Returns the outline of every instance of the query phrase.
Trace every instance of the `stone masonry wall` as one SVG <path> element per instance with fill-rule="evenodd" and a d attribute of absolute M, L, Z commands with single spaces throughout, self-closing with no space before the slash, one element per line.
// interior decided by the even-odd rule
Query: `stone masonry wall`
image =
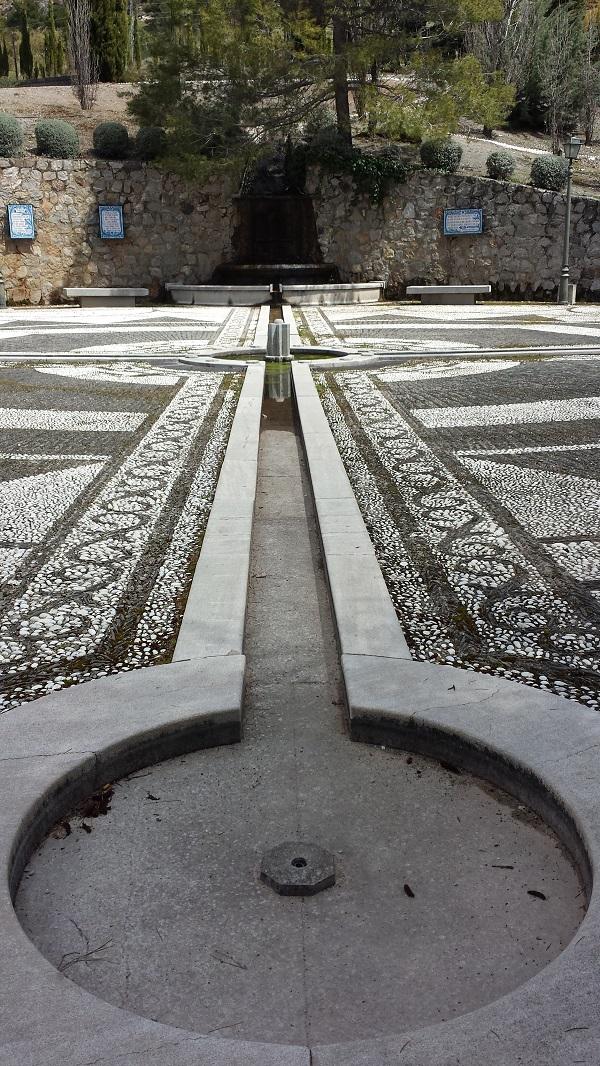
<path fill-rule="evenodd" d="M 209 279 L 216 266 L 231 258 L 231 242 L 235 219 L 233 191 L 223 179 L 200 187 L 142 163 L 93 160 L 53 160 L 35 157 L 17 161 L 0 160 L 0 268 L 9 304 L 58 303 L 64 286 L 148 286 L 154 299 L 160 296 L 165 282 L 203 283 Z M 9 240 L 5 205 L 11 203 L 32 203 L 35 209 L 37 236 L 35 241 Z M 101 240 L 99 236 L 98 204 L 123 204 L 126 234 L 125 240 Z"/>
<path fill-rule="evenodd" d="M 63 286 L 120 285 L 149 287 L 153 300 L 162 297 L 165 282 L 201 283 L 208 281 L 217 266 L 232 259 L 232 241 L 237 218 L 233 187 L 220 178 L 201 187 L 142 163 L 93 160 L 65 161 L 31 157 L 15 162 L 0 159 L 0 270 L 10 304 L 59 302 Z M 309 177 L 323 259 L 338 264 L 343 281 L 384 279 L 390 296 L 401 296 L 409 283 L 492 283 L 496 294 L 549 297 L 557 290 L 566 196 L 520 185 L 480 179 L 417 172 L 403 185 L 396 187 L 381 206 L 373 206 L 366 197 L 357 197 L 352 181 L 313 170 Z M 572 211 L 571 275 L 583 296 L 600 299 L 600 201 L 574 197 Z M 485 231 L 481 237 L 443 237 L 443 207 L 483 207 Z M 12 202 L 34 204 L 38 234 L 35 241 L 10 241 L 7 231 L 5 205 Z M 97 208 L 100 203 L 118 203 L 124 206 L 125 240 L 100 240 Z"/>
<path fill-rule="evenodd" d="M 560 273 L 565 206 L 565 195 L 488 179 L 416 172 L 404 185 L 397 186 L 381 206 L 373 206 L 365 196 L 358 198 L 350 180 L 314 170 L 309 177 L 309 190 L 313 196 L 319 240 L 324 260 L 338 264 L 343 281 L 385 280 L 390 296 L 402 295 L 407 284 L 430 283 L 491 283 L 497 295 L 549 298 L 556 290 Z M 571 280 L 578 283 L 578 294 L 600 299 L 600 201 L 573 196 L 571 240 Z M 484 233 L 480 236 L 443 237 L 443 208 L 482 207 L 484 214 Z"/>

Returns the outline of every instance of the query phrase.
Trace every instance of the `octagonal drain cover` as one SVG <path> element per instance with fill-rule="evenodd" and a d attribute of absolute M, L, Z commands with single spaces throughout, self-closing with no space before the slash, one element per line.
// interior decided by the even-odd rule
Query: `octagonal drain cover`
<path fill-rule="evenodd" d="M 335 865 L 333 856 L 326 850 L 314 844 L 293 842 L 285 842 L 265 852 L 261 865 L 261 879 L 279 894 L 299 896 L 315 894 L 335 884 Z"/>

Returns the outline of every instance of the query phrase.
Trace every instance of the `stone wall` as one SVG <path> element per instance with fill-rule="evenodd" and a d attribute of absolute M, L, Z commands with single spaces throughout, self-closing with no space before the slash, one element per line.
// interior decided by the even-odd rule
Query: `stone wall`
<path fill-rule="evenodd" d="M 63 286 L 128 285 L 149 287 L 153 300 L 163 296 L 165 282 L 201 283 L 208 281 L 217 266 L 231 260 L 237 211 L 233 185 L 223 178 L 200 186 L 141 163 L 92 160 L 61 161 L 32 157 L 16 162 L 0 159 L 0 269 L 10 304 L 59 302 Z M 337 264 L 344 281 L 384 279 L 390 295 L 402 295 L 407 284 L 422 282 L 490 282 L 497 294 L 548 297 L 555 291 L 559 278 L 565 195 L 497 181 L 416 172 L 404 185 L 396 187 L 381 206 L 373 206 L 366 197 L 358 198 L 351 180 L 313 171 L 309 176 L 323 260 Z M 571 278 L 578 282 L 580 294 L 600 299 L 600 201 L 573 197 Z M 479 237 L 443 237 L 442 228 L 443 207 L 483 207 L 485 233 Z M 4 205 L 13 202 L 34 204 L 37 232 L 36 241 L 12 241 L 8 238 Z M 100 203 L 120 203 L 124 208 L 126 239 L 100 240 L 97 208 Z"/>
<path fill-rule="evenodd" d="M 497 295 L 549 298 L 556 290 L 560 272 L 565 206 L 565 195 L 488 179 L 440 175 L 417 172 L 403 185 L 397 186 L 381 206 L 373 206 L 366 197 L 358 198 L 350 180 L 315 171 L 309 176 L 309 190 L 313 196 L 320 244 L 324 260 L 338 264 L 343 280 L 354 281 L 381 279 L 387 283 L 389 295 L 402 295 L 408 283 L 491 283 Z M 600 299 L 600 201 L 576 197 L 572 198 L 571 280 L 578 282 L 578 293 L 591 298 Z M 476 237 L 443 237 L 443 208 L 482 207 L 484 215 L 484 234 Z"/>
<path fill-rule="evenodd" d="M 0 268 L 9 304 L 58 302 L 63 286 L 118 285 L 149 287 L 153 298 L 161 296 L 165 282 L 201 283 L 208 280 L 218 264 L 231 258 L 231 241 L 236 218 L 232 190 L 225 179 L 200 187 L 141 163 L 92 160 L 51 160 L 34 157 L 16 162 L 0 159 L 0 187 L 2 194 L 0 213 Z M 6 203 L 33 203 L 35 210 L 37 234 L 35 242 L 9 240 L 5 208 Z M 126 231 L 125 240 L 100 240 L 97 205 L 104 203 L 123 205 Z"/>

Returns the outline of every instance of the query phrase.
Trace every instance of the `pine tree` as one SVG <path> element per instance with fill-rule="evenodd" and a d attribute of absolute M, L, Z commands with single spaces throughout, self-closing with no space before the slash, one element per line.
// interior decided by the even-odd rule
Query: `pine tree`
<path fill-rule="evenodd" d="M 34 65 L 33 59 L 27 13 L 23 10 L 21 22 L 21 40 L 19 48 L 19 59 L 21 71 L 21 75 L 31 79 Z"/>

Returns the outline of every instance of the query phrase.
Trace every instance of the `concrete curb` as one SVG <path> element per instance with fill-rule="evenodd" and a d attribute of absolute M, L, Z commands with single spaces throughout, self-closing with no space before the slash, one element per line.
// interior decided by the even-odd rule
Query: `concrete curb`
<path fill-rule="evenodd" d="M 265 367 L 263 363 L 248 366 L 237 407 L 203 542 L 202 549 L 189 594 L 172 661 L 213 656 L 242 655 L 250 557 L 251 536 L 257 477 L 259 436 Z"/>
<path fill-rule="evenodd" d="M 595 883 L 600 856 L 599 716 L 581 705 L 510 681 L 430 663 L 413 663 L 372 549 L 366 548 L 367 533 L 307 365 L 292 364 L 293 383 L 319 522 L 341 652 L 351 734 L 354 739 L 400 747 L 448 760 L 501 787 L 533 808 L 554 828 L 580 868 L 589 897 L 588 912 L 572 943 L 547 967 L 515 991 L 484 1008 L 442 1024 L 381 1039 L 311 1049 L 313 1066 L 445 1066 L 463 1062 L 473 1066 L 562 1066 L 576 1062 L 592 1065 L 600 1060 L 600 898 Z"/>

